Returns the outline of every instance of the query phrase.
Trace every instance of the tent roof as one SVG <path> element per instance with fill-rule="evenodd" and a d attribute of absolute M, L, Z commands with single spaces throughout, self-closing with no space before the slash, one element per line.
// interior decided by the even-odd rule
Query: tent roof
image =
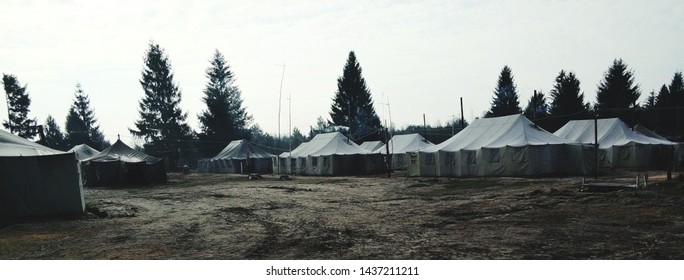
<path fill-rule="evenodd" d="M 617 118 L 611 118 L 607 119 L 598 119 L 598 140 L 600 148 L 608 148 L 614 146 L 623 146 L 632 143 L 659 145 L 657 144 L 675 145 L 675 143 L 665 140 L 649 137 L 632 130 L 623 122 Z M 553 134 L 566 139 L 583 143 L 593 144 L 595 141 L 594 124 L 594 120 L 575 120 L 569 122 Z"/>
<path fill-rule="evenodd" d="M 666 138 L 650 130 L 646 127 L 640 124 L 636 124 L 633 130 L 644 135 L 650 137 L 662 140 L 667 140 Z"/>
<path fill-rule="evenodd" d="M 520 147 L 524 146 L 533 145 L 563 144 L 575 142 L 558 137 L 540 128 L 535 127 L 533 123 L 521 114 L 517 114 L 502 117 L 477 119 L 471 124 L 457 134 L 448 139 L 442 143 L 425 149 L 425 152 L 447 151 L 470 150 L 475 150 L 483 148 L 498 148 L 506 146 Z"/>
<path fill-rule="evenodd" d="M 389 145 L 390 149 L 390 153 L 398 154 L 403 153 L 422 150 L 431 147 L 435 145 L 429 141 L 419 134 L 415 133 L 414 134 L 398 135 L 394 135 L 387 145 Z M 383 146 L 375 151 L 385 154 L 387 150 L 386 145 Z"/>
<path fill-rule="evenodd" d="M 82 144 L 74 146 L 67 152 L 71 152 L 75 153 L 76 157 L 79 161 L 87 159 L 99 153 L 100 152 L 86 144 Z"/>
<path fill-rule="evenodd" d="M 294 157 L 315 156 L 338 155 L 363 154 L 367 154 L 371 153 L 353 142 L 348 140 L 345 136 L 338 132 L 334 132 L 330 133 L 317 134 L 310 142 L 303 143 L 294 150 L 292 152 L 291 156 Z M 288 157 L 288 152 L 287 152 L 280 155 L 280 157 Z"/>
<path fill-rule="evenodd" d="M 234 140 L 229 143 L 225 148 L 214 157 L 211 159 L 236 159 L 257 158 L 270 158 L 274 155 L 264 151 L 255 145 L 245 140 Z"/>
<path fill-rule="evenodd" d="M 52 149 L 12 134 L 3 130 L 0 130 L 0 156 L 29 156 L 44 155 L 61 154 L 65 153 L 65 152 Z"/>
<path fill-rule="evenodd" d="M 381 141 L 365 141 L 359 146 L 362 148 L 366 150 L 371 152 L 376 150 L 384 145 L 385 144 Z"/>
<path fill-rule="evenodd" d="M 161 158 L 153 157 L 138 151 L 131 148 L 125 144 L 119 139 L 113 144 L 99 153 L 94 156 L 90 158 L 86 159 L 86 161 L 104 162 L 113 161 L 119 161 L 135 163 L 140 162 L 145 162 L 149 164 L 155 163 L 161 160 Z"/>

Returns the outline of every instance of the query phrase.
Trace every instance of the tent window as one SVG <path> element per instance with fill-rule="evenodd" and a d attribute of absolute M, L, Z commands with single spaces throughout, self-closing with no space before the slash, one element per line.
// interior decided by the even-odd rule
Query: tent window
<path fill-rule="evenodd" d="M 477 160 L 476 153 L 475 151 L 466 151 L 464 152 L 466 156 L 467 164 L 469 164 L 473 165 L 477 164 Z"/>
<path fill-rule="evenodd" d="M 296 167 L 296 158 L 295 160 L 294 158 L 290 160 L 290 166 L 292 167 Z"/>
<path fill-rule="evenodd" d="M 317 167 L 318 165 L 318 158 L 313 157 L 311 163 L 312 167 Z"/>
<path fill-rule="evenodd" d="M 412 164 L 416 164 L 417 160 L 417 155 L 413 153 L 411 153 L 410 155 L 409 153 L 410 159 L 410 163 Z"/>
<path fill-rule="evenodd" d="M 447 165 L 455 165 L 455 158 L 454 154 L 450 153 L 448 153 L 446 154 L 445 163 Z"/>
<path fill-rule="evenodd" d="M 229 168 L 233 168 L 232 160 L 226 160 L 225 163 L 226 167 Z"/>
<path fill-rule="evenodd" d="M 435 165 L 435 158 L 434 154 L 426 154 L 426 162 L 425 160 L 426 165 Z"/>
<path fill-rule="evenodd" d="M 501 160 L 501 154 L 499 149 L 491 149 L 493 150 L 489 150 L 488 155 L 489 153 L 489 159 L 488 157 L 489 163 L 499 163 Z"/>
<path fill-rule="evenodd" d="M 325 166 L 329 166 L 329 159 L 328 157 L 324 157 L 323 161 L 323 165 Z"/>
<path fill-rule="evenodd" d="M 286 159 L 282 158 L 281 160 L 280 158 L 280 164 L 281 166 L 285 166 L 286 164 Z"/>
<path fill-rule="evenodd" d="M 304 158 L 300 160 L 302 161 L 301 162 L 300 167 L 305 167 L 306 165 L 306 159 Z"/>

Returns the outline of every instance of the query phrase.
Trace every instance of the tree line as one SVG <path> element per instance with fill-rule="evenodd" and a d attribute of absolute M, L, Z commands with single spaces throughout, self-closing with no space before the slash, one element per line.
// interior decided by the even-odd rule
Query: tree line
<path fill-rule="evenodd" d="M 342 74 L 337 79 L 337 88 L 332 99 L 328 119 L 319 117 L 306 135 L 297 128 L 284 137 L 273 136 L 263 131 L 243 106 L 242 93 L 236 84 L 236 77 L 222 53 L 216 49 L 211 57 L 205 75 L 207 79 L 202 99 L 206 107 L 197 116 L 200 123 L 199 131 L 194 131 L 187 123 L 188 114 L 180 108 L 182 94 L 176 82 L 168 56 L 159 44 L 150 42 L 144 56 L 140 82 L 144 94 L 138 104 L 138 118 L 129 130 L 132 135 L 145 141 L 141 148 L 148 154 L 167 158 L 171 166 L 194 163 L 199 158 L 215 156 L 231 140 L 247 139 L 275 154 L 292 149 L 322 132 L 341 131 L 353 141 L 387 140 L 387 132 L 374 109 L 371 93 L 362 74 L 362 68 L 353 51 L 349 52 Z M 542 128 L 553 132 L 570 120 L 598 117 L 618 117 L 630 124 L 642 123 L 660 133 L 668 136 L 681 137 L 684 126 L 684 121 L 678 121 L 684 114 L 684 85 L 681 72 L 675 74 L 669 86 L 664 84 L 657 95 L 652 91 L 644 105 L 636 103 L 641 93 L 638 85 L 634 84 L 634 74 L 621 59 L 616 59 L 605 74 L 604 79 L 598 87 L 596 102 L 592 105 L 585 101 L 579 81 L 573 72 L 561 70 L 547 95 L 540 90 L 534 93 L 524 110 L 520 107 L 511 67 L 504 66 L 499 76 L 490 108 L 482 117 L 494 117 L 522 113 Z M 78 144 L 87 144 L 99 150 L 110 145 L 102 133 L 89 100 L 80 83 L 76 84 L 73 102 L 68 113 L 63 132 L 52 115 L 48 117 L 43 125 L 38 125 L 36 119 L 28 117 L 31 100 L 26 90 L 13 75 L 3 74 L 3 82 L 8 104 L 8 119 L 2 123 L 10 132 L 31 140 L 38 135 L 42 144 L 60 150 L 66 150 Z M 420 133 L 434 143 L 440 143 L 467 126 L 465 120 L 455 120 L 451 123 L 436 126 L 414 125 L 391 131 L 395 134 Z"/>
<path fill-rule="evenodd" d="M 484 117 L 495 117 L 522 113 L 540 127 L 552 133 L 571 120 L 594 118 L 619 118 L 631 126 L 641 124 L 668 138 L 681 141 L 684 136 L 684 83 L 681 72 L 675 72 L 670 84 L 663 84 L 657 95 L 653 90 L 643 104 L 639 104 L 638 100 L 641 95 L 641 89 L 635 82 L 634 72 L 620 59 L 616 59 L 606 72 L 596 91 L 596 100 L 593 105 L 584 101 L 584 94 L 580 88 L 580 82 L 572 71 L 561 70 L 557 76 L 547 97 L 541 90 L 535 90 L 532 97 L 528 101 L 524 111 L 519 104 L 518 95 L 510 66 L 504 66 L 500 74 L 491 104 L 490 110 L 485 113 Z"/>

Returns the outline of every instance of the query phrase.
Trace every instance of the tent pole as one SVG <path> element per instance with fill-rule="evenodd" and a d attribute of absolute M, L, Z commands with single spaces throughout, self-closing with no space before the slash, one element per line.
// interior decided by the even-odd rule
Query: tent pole
<path fill-rule="evenodd" d="M 388 130 L 389 129 L 385 128 L 385 139 L 386 145 L 385 143 L 386 151 L 386 158 L 387 174 L 388 178 L 391 178 L 391 174 L 392 166 L 391 159 L 392 157 L 389 152 L 389 143 L 388 134 L 389 136 Z"/>
<path fill-rule="evenodd" d="M 463 101 L 462 97 L 460 97 L 460 101 L 461 117 L 461 122 L 460 120 L 461 125 L 461 129 L 465 128 L 464 127 L 464 120 L 463 105 Z"/>
<path fill-rule="evenodd" d="M 594 117 L 594 121 L 595 143 L 595 150 L 596 164 L 595 179 L 598 179 L 599 169 L 599 152 L 598 133 L 598 127 L 597 123 L 598 113 L 595 113 Z"/>

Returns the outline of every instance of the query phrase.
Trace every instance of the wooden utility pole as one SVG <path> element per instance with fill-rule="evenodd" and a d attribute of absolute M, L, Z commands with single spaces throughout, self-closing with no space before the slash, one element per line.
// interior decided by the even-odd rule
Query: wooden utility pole
<path fill-rule="evenodd" d="M 598 117 L 598 113 L 596 111 L 594 121 L 595 142 L 595 150 L 596 164 L 595 169 L 596 167 L 595 179 L 598 179 L 599 171 L 599 164 L 600 166 L 599 160 L 600 162 L 599 156 L 599 152 L 598 133 L 598 120 L 597 122 Z"/>
<path fill-rule="evenodd" d="M 461 117 L 461 129 L 463 129 L 465 125 L 464 124 L 464 120 L 463 105 L 463 101 L 462 97 L 460 97 L 460 101 Z"/>

